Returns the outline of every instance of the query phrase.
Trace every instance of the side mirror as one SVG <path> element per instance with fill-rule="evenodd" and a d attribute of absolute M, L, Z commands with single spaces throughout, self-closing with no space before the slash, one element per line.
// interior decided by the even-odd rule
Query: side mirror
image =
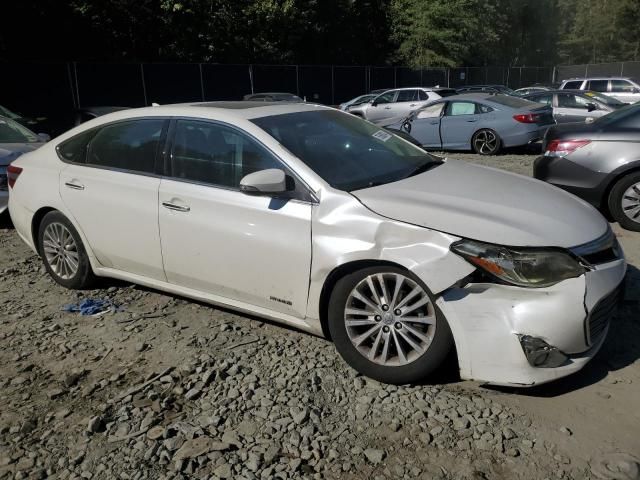
<path fill-rule="evenodd" d="M 49 134 L 43 133 L 38 133 L 37 136 L 38 140 L 39 140 L 42 142 L 46 142 L 50 141 L 51 138 Z"/>
<path fill-rule="evenodd" d="M 243 177 L 240 182 L 240 191 L 249 195 L 276 195 L 288 191 L 287 184 L 287 180 L 284 170 L 272 168 L 254 172 Z"/>
<path fill-rule="evenodd" d="M 586 106 L 588 112 L 593 112 L 591 111 L 597 110 L 597 106 L 593 103 L 587 103 Z"/>
<path fill-rule="evenodd" d="M 376 100 L 372 100 L 370 103 L 372 107 L 373 106 L 374 107 L 378 105 L 378 102 Z"/>

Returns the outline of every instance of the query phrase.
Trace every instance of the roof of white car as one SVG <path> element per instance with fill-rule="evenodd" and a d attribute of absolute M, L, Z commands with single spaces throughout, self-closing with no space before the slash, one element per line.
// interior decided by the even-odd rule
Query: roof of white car
<path fill-rule="evenodd" d="M 117 112 L 108 116 L 111 121 L 118 117 L 123 119 L 129 117 L 162 116 L 209 117 L 232 117 L 240 119 L 250 119 L 283 114 L 300 112 L 324 110 L 334 110 L 333 108 L 311 103 L 279 102 L 247 101 L 220 101 L 216 102 L 189 103 L 162 105 L 130 109 Z"/>

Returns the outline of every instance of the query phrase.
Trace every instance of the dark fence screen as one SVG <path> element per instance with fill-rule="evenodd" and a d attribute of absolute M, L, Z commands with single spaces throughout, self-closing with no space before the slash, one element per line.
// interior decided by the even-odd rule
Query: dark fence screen
<path fill-rule="evenodd" d="M 0 104 L 25 115 L 36 116 L 65 111 L 70 112 L 77 107 L 108 106 L 138 106 L 196 101 L 237 100 L 248 94 L 269 91 L 294 93 L 312 102 L 335 105 L 372 90 L 416 86 L 457 87 L 470 84 L 505 84 L 515 88 L 535 83 L 552 81 L 552 69 L 532 67 L 501 67 L 421 68 L 380 66 L 249 65 L 169 63 L 60 63 L 32 64 L 12 63 L 0 65 Z M 624 70 L 640 72 L 640 62 L 624 64 Z M 619 75 L 620 63 L 597 67 L 602 70 L 617 67 Z M 560 67 L 561 72 L 578 67 Z"/>

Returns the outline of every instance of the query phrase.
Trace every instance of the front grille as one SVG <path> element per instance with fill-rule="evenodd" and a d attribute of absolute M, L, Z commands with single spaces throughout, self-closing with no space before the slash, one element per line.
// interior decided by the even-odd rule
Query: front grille
<path fill-rule="evenodd" d="M 624 285 L 620 284 L 615 290 L 598 302 L 589 315 L 585 323 L 585 336 L 588 344 L 592 345 L 598 342 L 604 334 L 612 316 L 614 315 L 619 302 L 622 298 Z"/>

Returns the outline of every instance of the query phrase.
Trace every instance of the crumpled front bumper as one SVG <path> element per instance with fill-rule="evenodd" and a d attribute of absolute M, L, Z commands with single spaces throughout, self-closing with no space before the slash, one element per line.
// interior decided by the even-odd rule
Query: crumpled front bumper
<path fill-rule="evenodd" d="M 454 287 L 444 292 L 437 303 L 449 323 L 453 334 L 458 356 L 461 377 L 498 385 L 532 386 L 544 383 L 566 376 L 579 370 L 596 354 L 604 342 L 609 325 L 595 338 L 589 338 L 589 315 L 599 303 L 619 287 L 625 276 L 626 264 L 623 258 L 598 266 L 580 277 L 569 279 L 547 288 L 524 288 L 488 283 L 468 284 L 462 287 Z M 556 348 L 567 356 L 567 361 L 556 367 L 535 367 L 528 361 L 520 341 L 523 335 L 539 339 Z"/>

